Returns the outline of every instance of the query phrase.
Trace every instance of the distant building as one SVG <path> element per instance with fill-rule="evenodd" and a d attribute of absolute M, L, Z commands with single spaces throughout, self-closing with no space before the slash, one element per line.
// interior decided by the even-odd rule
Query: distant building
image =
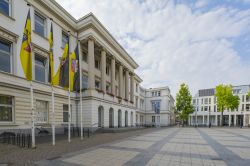
<path fill-rule="evenodd" d="M 220 125 L 220 120 L 221 112 L 218 112 L 216 97 L 214 96 L 215 92 L 215 89 L 203 89 L 198 91 L 198 93 L 194 96 L 192 101 L 194 106 L 195 110 L 196 111 L 189 115 L 189 124 L 191 125 L 195 125 L 196 123 L 196 118 L 197 120 L 197 124 L 200 125 L 209 125 L 210 121 L 212 125 L 216 126 Z M 250 89 L 250 85 L 241 85 L 239 86 L 233 86 L 233 93 L 234 95 L 238 95 L 240 99 L 240 101 L 238 109 L 234 110 L 225 110 L 223 113 L 223 125 L 226 126 L 240 126 L 241 123 L 243 123 L 243 126 L 249 126 L 250 124 L 250 99 L 247 95 Z"/>

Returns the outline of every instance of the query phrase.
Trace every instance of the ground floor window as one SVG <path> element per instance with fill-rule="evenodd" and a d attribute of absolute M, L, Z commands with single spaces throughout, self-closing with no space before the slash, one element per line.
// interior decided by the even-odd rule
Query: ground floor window
<path fill-rule="evenodd" d="M 65 122 L 66 123 L 69 122 L 69 111 L 68 111 L 68 104 L 63 104 L 63 122 Z M 72 113 L 72 105 L 70 106 L 71 107 L 70 111 L 71 110 L 71 113 Z M 71 114 L 71 115 L 73 115 Z M 71 116 L 71 117 L 73 117 Z"/>
<path fill-rule="evenodd" d="M 9 96 L 6 96 L 0 95 L 0 122 L 12 122 L 13 120 L 13 97 Z"/>
<path fill-rule="evenodd" d="M 48 102 L 46 101 L 36 100 L 36 122 L 39 123 L 47 123 L 48 121 Z"/>
<path fill-rule="evenodd" d="M 155 116 L 152 116 L 152 123 L 155 123 Z"/>

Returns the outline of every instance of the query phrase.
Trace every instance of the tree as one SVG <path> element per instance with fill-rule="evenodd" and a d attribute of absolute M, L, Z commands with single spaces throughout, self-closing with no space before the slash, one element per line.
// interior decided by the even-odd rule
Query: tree
<path fill-rule="evenodd" d="M 247 94 L 250 98 L 250 90 Z"/>
<path fill-rule="evenodd" d="M 183 125 L 188 119 L 188 115 L 194 112 L 194 108 L 192 104 L 192 97 L 189 91 L 189 89 L 187 85 L 183 83 L 184 84 L 181 84 L 179 91 L 176 96 L 176 108 L 179 114 L 180 119 L 183 121 Z"/>
<path fill-rule="evenodd" d="M 232 86 L 230 85 L 225 85 L 221 84 L 217 86 L 216 85 L 215 91 L 215 95 L 217 99 L 217 107 L 219 112 L 221 112 L 220 122 L 220 126 L 224 125 L 223 124 L 223 113 L 225 109 L 232 110 L 237 109 L 239 105 L 239 100 L 240 100 L 238 96 L 234 96 L 232 92 Z"/>

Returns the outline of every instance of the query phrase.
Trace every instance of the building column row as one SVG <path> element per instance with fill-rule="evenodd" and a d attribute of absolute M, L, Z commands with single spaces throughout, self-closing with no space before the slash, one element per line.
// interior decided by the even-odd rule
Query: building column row
<path fill-rule="evenodd" d="M 119 96 L 126 99 L 127 100 L 129 100 L 129 76 L 130 78 L 130 101 L 134 102 L 134 75 L 129 73 L 128 69 L 125 70 L 125 84 L 123 81 L 123 73 L 124 67 L 121 65 L 119 65 Z M 95 42 L 93 37 L 88 38 L 88 70 L 89 68 L 88 75 L 88 89 L 92 90 L 95 89 L 95 75 L 94 71 L 95 67 L 94 42 Z M 106 93 L 106 57 L 107 59 L 106 50 L 102 48 L 101 55 L 101 90 Z M 116 92 L 115 78 L 116 70 L 116 61 L 114 57 L 112 57 L 111 62 L 111 91 L 115 96 Z"/>

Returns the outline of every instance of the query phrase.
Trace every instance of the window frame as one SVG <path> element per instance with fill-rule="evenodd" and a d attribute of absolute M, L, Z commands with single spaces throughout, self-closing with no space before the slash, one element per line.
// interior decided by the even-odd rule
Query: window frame
<path fill-rule="evenodd" d="M 48 83 L 48 75 L 49 73 L 48 66 L 49 68 L 48 64 L 49 62 L 48 57 L 45 56 L 38 53 L 34 52 L 34 62 L 33 60 L 34 64 L 34 73 L 33 71 L 34 75 L 33 73 L 34 77 L 34 80 L 42 83 L 46 83 L 44 84 Z M 45 69 L 45 81 L 44 82 L 42 81 L 36 80 L 36 59 L 35 61 L 36 57 L 37 56 L 41 58 L 44 58 L 45 59 L 45 63 L 46 63 L 44 67 Z"/>
<path fill-rule="evenodd" d="M 0 11 L 0 13 L 1 13 L 6 16 L 8 17 L 12 17 L 13 13 L 12 15 L 12 0 L 3 0 L 4 1 L 7 3 L 8 3 L 9 8 L 8 13 L 8 15 L 7 15 L 3 12 Z M 9 1 L 7 2 L 5 1 Z"/>
<path fill-rule="evenodd" d="M 46 107 L 47 117 L 47 121 L 37 121 L 37 115 L 38 111 L 37 110 L 37 106 L 34 107 L 36 108 L 35 115 L 35 123 L 38 124 L 48 124 L 49 122 L 49 102 L 45 100 L 37 99 L 36 100 L 36 104 L 37 102 L 37 101 L 46 103 Z"/>
<path fill-rule="evenodd" d="M 63 48 L 64 50 L 64 48 L 66 44 L 67 43 L 63 43 L 63 38 L 64 40 L 63 36 L 67 36 L 68 41 L 67 41 L 69 45 L 69 40 L 70 40 L 69 36 L 63 29 L 61 35 L 62 35 L 61 38 L 61 48 Z"/>
<path fill-rule="evenodd" d="M 11 97 L 12 99 L 12 106 L 11 104 L 12 110 L 12 121 L 0 121 L 0 124 L 8 124 L 15 123 L 15 97 L 10 95 L 0 94 L 0 96 Z M 0 104 L 0 106 L 10 106 L 8 105 L 4 104 Z"/>
<path fill-rule="evenodd" d="M 64 109 L 63 107 L 62 111 L 63 116 L 62 117 L 62 123 L 64 124 L 68 124 L 69 122 L 70 121 L 65 122 L 64 119 L 64 112 L 66 112 L 68 113 L 68 117 L 69 115 L 68 109 L 67 107 L 67 111 L 65 110 Z M 72 113 L 72 104 L 70 104 L 70 109 L 71 115 L 70 119 L 71 117 L 71 124 L 72 122 L 72 116 L 73 118 Z M 69 104 L 64 104 L 63 105 L 64 108 L 64 105 L 66 105 L 68 108 L 68 105 Z M 69 121 L 69 118 L 68 119 Z"/>
<path fill-rule="evenodd" d="M 5 72 L 7 71 L 0 70 L 0 72 L 3 72 L 13 74 L 13 57 L 14 59 L 13 52 L 14 54 L 13 47 L 13 42 L 7 40 L 2 38 L 0 38 L 0 42 L 7 44 L 11 45 L 10 46 L 10 54 L 9 52 L 10 60 L 10 72 Z M 1 49 L 0 51 L 1 53 Z M 4 51 L 3 53 L 5 53 Z"/>
<path fill-rule="evenodd" d="M 35 10 L 34 13 L 34 32 L 40 36 L 46 38 L 47 38 L 47 19 L 44 15 L 39 12 L 40 11 Z M 36 26 L 36 22 L 37 24 L 36 17 L 37 16 L 44 20 L 44 26 L 43 24 L 44 28 L 44 32 L 43 33 L 45 34 L 41 35 L 38 31 L 37 33 Z"/>

